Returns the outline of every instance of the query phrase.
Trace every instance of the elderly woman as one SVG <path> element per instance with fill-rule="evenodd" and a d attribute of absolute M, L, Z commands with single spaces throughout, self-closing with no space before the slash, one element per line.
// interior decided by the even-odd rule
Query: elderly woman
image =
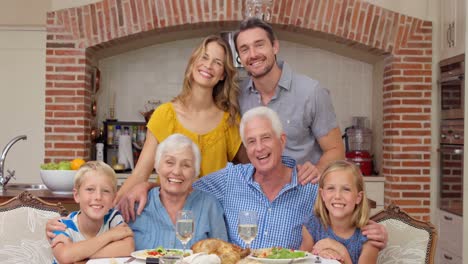
<path fill-rule="evenodd" d="M 153 248 L 160 246 L 168 248 L 182 248 L 182 244 L 176 237 L 175 228 L 177 212 L 181 210 L 193 210 L 194 222 L 194 234 L 187 247 L 202 239 L 209 238 L 219 238 L 227 241 L 227 233 L 224 220 L 222 207 L 214 196 L 205 192 L 192 189 L 192 184 L 199 174 L 201 161 L 200 152 L 196 144 L 187 137 L 180 134 L 173 134 L 160 143 L 156 152 L 155 165 L 160 181 L 160 187 L 152 188 L 148 194 L 148 201 L 141 215 L 137 217 L 135 221 L 129 224 L 134 232 L 135 246 L 137 250 Z"/>

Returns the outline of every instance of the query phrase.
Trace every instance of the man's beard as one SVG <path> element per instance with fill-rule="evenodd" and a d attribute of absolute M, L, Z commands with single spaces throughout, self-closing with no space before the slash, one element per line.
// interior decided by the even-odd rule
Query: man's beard
<path fill-rule="evenodd" d="M 266 75 L 270 72 L 271 72 L 272 69 L 274 65 L 274 62 L 269 65 L 266 65 L 261 73 L 253 75 L 255 74 L 251 73 L 253 72 L 247 71 L 248 75 L 253 77 L 256 78 L 260 78 Z"/>

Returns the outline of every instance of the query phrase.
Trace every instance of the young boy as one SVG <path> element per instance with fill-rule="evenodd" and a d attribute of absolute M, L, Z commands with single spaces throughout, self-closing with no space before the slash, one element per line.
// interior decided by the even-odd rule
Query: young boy
<path fill-rule="evenodd" d="M 55 263 L 71 263 L 91 258 L 110 257 L 129 256 L 134 249 L 133 233 L 124 221 L 119 212 L 113 209 L 113 201 L 115 197 L 117 189 L 117 183 L 115 174 L 112 168 L 103 162 L 99 161 L 90 161 L 85 164 L 78 170 L 74 180 L 74 187 L 73 192 L 75 201 L 80 205 L 80 211 L 71 213 L 68 218 L 59 220 L 67 226 L 66 231 L 53 231 L 56 235 L 52 242 L 52 248 L 55 259 Z"/>

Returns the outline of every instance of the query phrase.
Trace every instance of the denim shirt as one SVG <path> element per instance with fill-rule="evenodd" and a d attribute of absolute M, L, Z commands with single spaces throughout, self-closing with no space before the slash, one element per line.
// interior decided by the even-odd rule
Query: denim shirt
<path fill-rule="evenodd" d="M 141 215 L 137 217 L 135 221 L 128 224 L 134 232 L 135 250 L 151 249 L 162 245 L 165 248 L 175 248 L 182 249 L 183 245 L 176 237 L 175 227 L 160 199 L 160 187 L 155 187 L 148 194 L 148 201 Z M 223 209 L 215 197 L 205 192 L 198 190 L 193 190 L 191 194 L 188 196 L 184 206 L 184 210 L 192 210 L 194 217 L 194 233 L 193 237 L 188 243 L 186 248 L 190 248 L 197 241 L 208 238 L 218 238 L 227 241 L 227 234 L 224 219 Z"/>

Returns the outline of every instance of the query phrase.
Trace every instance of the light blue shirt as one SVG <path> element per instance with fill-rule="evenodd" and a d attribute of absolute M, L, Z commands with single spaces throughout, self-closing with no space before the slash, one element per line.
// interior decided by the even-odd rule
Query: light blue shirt
<path fill-rule="evenodd" d="M 280 246 L 286 248 L 295 249 L 299 249 L 302 239 L 302 226 L 305 216 L 310 215 L 317 195 L 317 184 L 300 185 L 297 180 L 296 164 L 294 160 L 288 157 L 282 157 L 282 163 L 289 167 L 293 168 L 292 173 L 291 182 L 285 185 L 271 203 L 262 190 L 261 186 L 253 180 L 254 168 L 251 164 L 244 164 L 234 165 L 230 163 L 223 169 L 203 177 L 194 183 L 194 188 L 206 191 L 215 195 L 223 207 L 225 215 L 227 228 L 230 242 L 245 248 L 245 244 L 238 235 L 238 213 L 243 210 L 249 210 L 256 211 L 258 215 L 258 234 L 251 244 L 251 248 L 263 248 L 275 246 Z"/>
<path fill-rule="evenodd" d="M 128 224 L 134 232 L 135 250 L 150 249 L 160 246 L 167 248 L 175 248 L 182 249 L 183 245 L 176 237 L 175 227 L 168 214 L 159 197 L 160 191 L 160 187 L 154 187 L 148 194 L 148 201 L 141 215 L 137 217 L 135 221 Z M 194 225 L 195 232 L 193 237 L 188 243 L 186 248 L 190 248 L 197 241 L 208 238 L 218 238 L 227 241 L 227 234 L 223 214 L 223 209 L 215 197 L 208 193 L 198 190 L 193 190 L 187 198 L 184 206 L 184 210 L 192 210 L 195 218 Z"/>
<path fill-rule="evenodd" d="M 318 81 L 303 75 L 295 73 L 287 63 L 283 62 L 278 62 L 278 66 L 282 69 L 282 73 L 276 89 L 275 94 L 266 106 L 275 111 L 278 115 L 280 119 L 287 137 L 286 146 L 283 154 L 292 157 L 300 164 L 309 161 L 316 165 L 323 153 L 317 140 L 326 135 L 333 129 L 338 127 L 335 113 L 330 95 L 327 89 L 323 88 Z M 239 98 L 240 109 L 242 114 L 255 107 L 263 106 L 260 93 L 255 87 L 251 77 L 241 87 Z"/>

